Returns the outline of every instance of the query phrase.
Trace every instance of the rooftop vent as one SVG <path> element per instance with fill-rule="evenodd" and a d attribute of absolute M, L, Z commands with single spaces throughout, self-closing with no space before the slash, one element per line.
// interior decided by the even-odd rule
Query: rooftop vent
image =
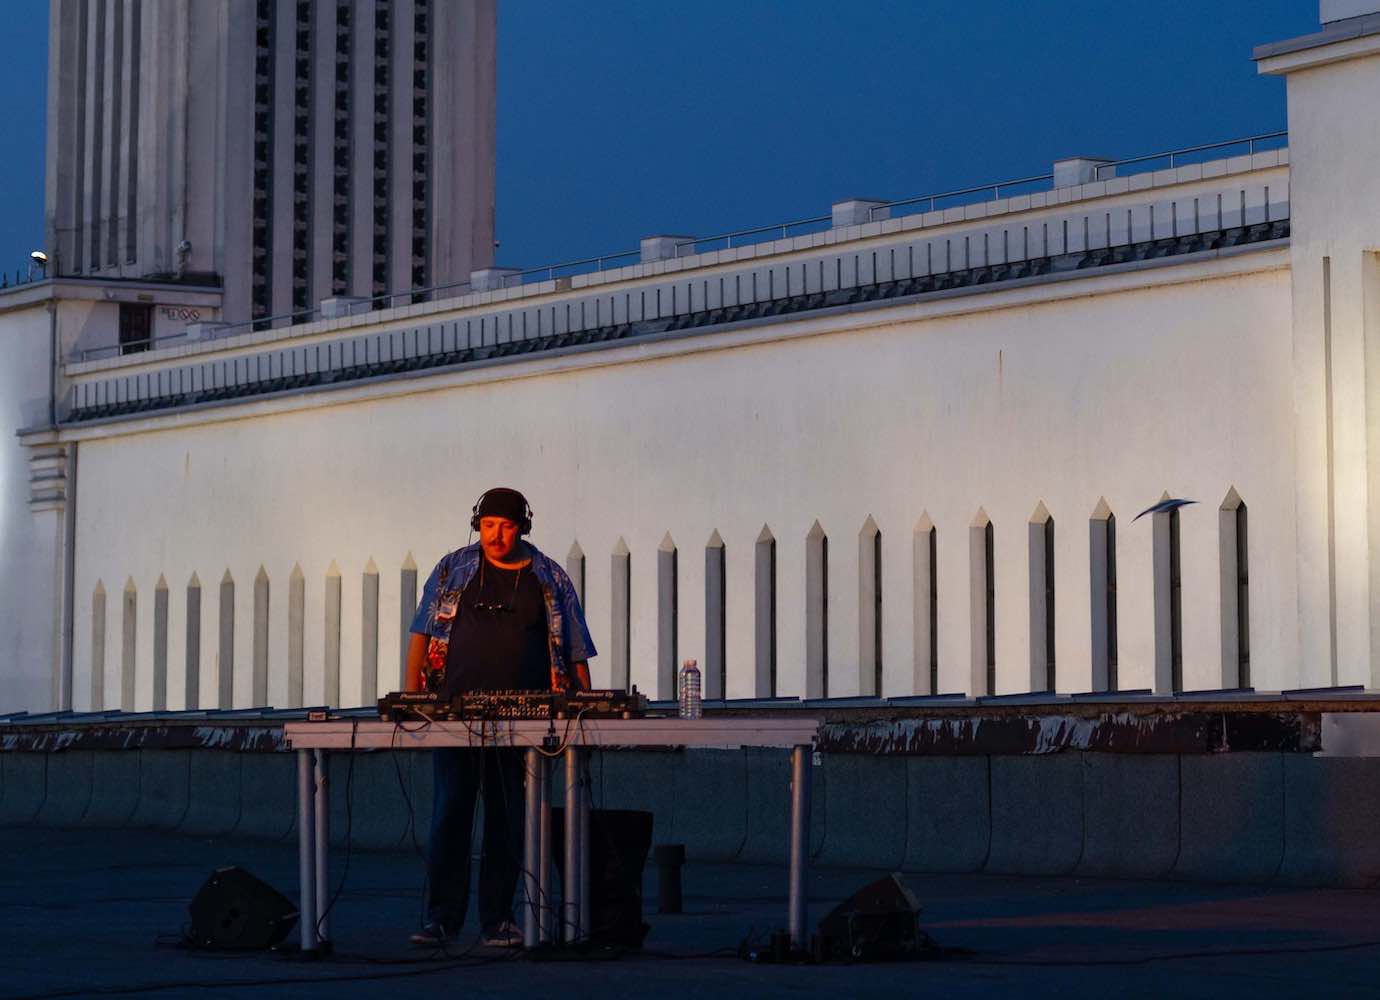
<path fill-rule="evenodd" d="M 654 235 L 640 239 L 640 259 L 643 264 L 694 253 L 694 237 L 682 235 Z"/>
<path fill-rule="evenodd" d="M 1380 0 L 1320 0 L 1320 21 L 1324 24 L 1370 14 L 1380 13 Z"/>
<path fill-rule="evenodd" d="M 882 200 L 853 198 L 833 203 L 831 212 L 833 229 L 865 224 L 890 218 L 890 209 L 887 202 Z"/>
<path fill-rule="evenodd" d="M 1056 189 L 1084 184 L 1099 180 L 1105 180 L 1115 175 L 1114 168 L 1107 166 L 1114 161 L 1093 157 L 1072 157 L 1055 161 L 1053 165 L 1053 185 Z"/>
<path fill-rule="evenodd" d="M 476 292 L 493 291 L 515 286 L 521 283 L 521 270 L 516 268 L 490 267 L 472 271 L 470 277 L 471 290 Z"/>

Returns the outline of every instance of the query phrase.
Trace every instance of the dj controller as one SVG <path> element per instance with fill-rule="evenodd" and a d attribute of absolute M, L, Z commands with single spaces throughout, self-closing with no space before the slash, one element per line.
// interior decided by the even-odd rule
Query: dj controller
<path fill-rule="evenodd" d="M 466 692 L 447 698 L 435 692 L 393 692 L 379 699 L 379 716 L 383 721 L 402 722 L 423 720 L 446 721 L 517 720 L 558 720 L 580 718 L 637 718 L 645 715 L 647 700 L 634 686 L 631 690 L 601 689 L 558 693 L 548 690 L 505 690 Z"/>

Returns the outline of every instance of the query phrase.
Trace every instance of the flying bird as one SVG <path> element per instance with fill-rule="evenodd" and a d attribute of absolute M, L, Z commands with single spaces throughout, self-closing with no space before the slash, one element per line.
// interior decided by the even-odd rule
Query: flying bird
<path fill-rule="evenodd" d="M 1134 518 L 1133 522 L 1146 515 L 1172 511 L 1187 505 L 1196 503 L 1199 501 L 1177 498 L 1167 498 L 1160 501 L 1143 511 Z"/>

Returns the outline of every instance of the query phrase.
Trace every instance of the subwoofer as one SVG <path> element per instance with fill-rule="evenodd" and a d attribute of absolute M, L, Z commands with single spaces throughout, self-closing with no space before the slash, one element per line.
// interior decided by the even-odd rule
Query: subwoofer
<path fill-rule="evenodd" d="M 298 919 L 297 907 L 285 896 L 244 869 L 234 866 L 217 869 L 211 874 L 189 904 L 191 942 L 195 947 L 218 950 L 260 950 L 269 948 L 284 940 Z"/>

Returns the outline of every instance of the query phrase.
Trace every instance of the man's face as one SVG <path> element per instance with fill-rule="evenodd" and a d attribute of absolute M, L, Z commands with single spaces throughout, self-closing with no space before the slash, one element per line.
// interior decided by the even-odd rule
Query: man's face
<path fill-rule="evenodd" d="M 480 519 L 479 528 L 481 545 L 489 559 L 499 562 L 507 561 L 515 552 L 519 538 L 519 527 L 513 520 L 496 516 L 487 516 Z"/>

